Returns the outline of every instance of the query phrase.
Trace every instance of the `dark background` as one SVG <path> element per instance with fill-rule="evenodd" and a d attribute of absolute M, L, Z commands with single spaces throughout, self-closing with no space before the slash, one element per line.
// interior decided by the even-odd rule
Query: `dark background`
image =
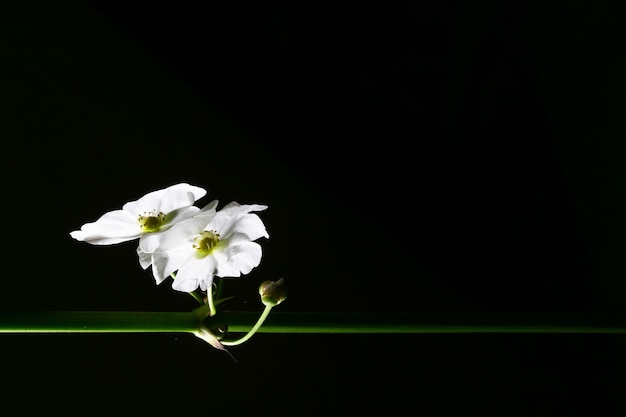
<path fill-rule="evenodd" d="M 285 277 L 290 295 L 279 311 L 473 313 L 601 313 L 621 318 L 625 312 L 624 219 L 624 83 L 623 6 L 577 1 L 557 6 L 538 1 L 425 2 L 370 5 L 341 3 L 252 4 L 190 1 L 162 4 L 146 2 L 65 1 L 5 4 L 0 15 L 2 176 L 2 217 L 5 275 L 0 282 L 1 310 L 79 310 L 186 311 L 196 306 L 189 295 L 173 292 L 167 282 L 157 287 L 149 273 L 138 268 L 134 243 L 99 248 L 71 240 L 69 232 L 143 194 L 182 181 L 209 189 L 208 201 L 268 204 L 262 215 L 269 232 L 261 265 L 245 278 L 228 281 L 226 289 L 248 300 L 231 308 L 257 311 L 256 289 L 263 280 Z M 617 335 L 260 335 L 232 351 L 238 364 L 190 335 L 2 335 L 0 356 L 2 413 L 13 416 L 56 412 L 79 415 L 251 414 L 318 415 L 322 413 L 448 415 L 461 412 L 512 416 L 624 414 L 624 338 Z"/>

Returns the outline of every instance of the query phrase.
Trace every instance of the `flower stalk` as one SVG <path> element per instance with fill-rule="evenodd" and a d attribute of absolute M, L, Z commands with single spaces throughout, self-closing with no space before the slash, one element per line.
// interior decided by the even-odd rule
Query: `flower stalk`
<path fill-rule="evenodd" d="M 483 314 L 453 313 L 396 313 L 388 312 L 376 313 L 364 312 L 346 313 L 342 312 L 332 313 L 302 312 L 273 312 L 264 322 L 256 333 L 346 334 L 422 334 L 445 333 L 561 333 L 584 334 L 626 334 L 626 320 L 601 315 L 587 314 L 574 314 L 496 313 Z M 228 324 L 228 333 L 246 332 L 254 321 L 255 313 L 243 312 L 221 312 L 220 319 Z"/>
<path fill-rule="evenodd" d="M 513 314 L 465 314 L 366 312 L 359 313 L 276 312 L 266 317 L 254 333 L 313 334 L 371 334 L 494 333 L 513 333 L 626 334 L 626 320 L 603 315 L 571 314 L 566 315 L 517 313 Z M 0 312 L 0 333 L 195 333 L 202 324 L 211 327 L 226 323 L 229 334 L 240 333 L 249 333 L 258 321 L 258 313 L 221 311 L 216 317 L 209 317 L 202 323 L 195 312 L 59 311 Z"/>
<path fill-rule="evenodd" d="M 266 305 L 261 315 L 257 321 L 251 329 L 242 337 L 236 340 L 221 340 L 222 345 L 227 346 L 236 346 L 241 344 L 245 342 L 251 338 L 256 332 L 258 332 L 264 322 L 268 316 L 270 312 L 273 307 L 272 305 Z"/>
<path fill-rule="evenodd" d="M 259 293 L 262 302 L 265 306 L 264 310 L 255 324 L 244 336 L 236 340 L 222 340 L 221 342 L 223 346 L 234 346 L 239 345 L 247 341 L 259 330 L 273 308 L 281 303 L 286 299 L 287 293 L 286 287 L 284 283 L 284 279 L 280 278 L 278 281 L 272 281 L 268 280 L 263 282 L 259 287 Z"/>
<path fill-rule="evenodd" d="M 27 312 L 0 312 L 0 333 L 166 333 L 175 332 L 184 333 L 196 331 L 200 322 L 195 312 L 155 312 L 101 311 L 31 311 Z"/>

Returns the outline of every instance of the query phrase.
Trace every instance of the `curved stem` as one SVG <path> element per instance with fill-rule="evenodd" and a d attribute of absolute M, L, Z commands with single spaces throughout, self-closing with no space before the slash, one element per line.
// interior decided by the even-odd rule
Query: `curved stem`
<path fill-rule="evenodd" d="M 274 305 L 266 305 L 262 313 L 253 328 L 249 330 L 247 334 L 241 338 L 237 340 L 233 341 L 221 341 L 222 345 L 227 346 L 235 346 L 243 343 L 250 339 L 259 329 L 268 316 L 270 312 Z"/>

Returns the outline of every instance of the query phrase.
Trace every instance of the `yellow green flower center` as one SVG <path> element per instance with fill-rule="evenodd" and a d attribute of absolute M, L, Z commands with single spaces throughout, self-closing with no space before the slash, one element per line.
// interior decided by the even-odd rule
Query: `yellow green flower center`
<path fill-rule="evenodd" d="M 207 254 L 211 253 L 213 249 L 217 246 L 220 240 L 220 235 L 214 231 L 203 231 L 194 238 L 193 248 L 202 253 Z"/>
<path fill-rule="evenodd" d="M 152 212 L 147 212 L 142 215 L 139 215 L 138 220 L 141 229 L 147 232 L 154 232 L 158 231 L 161 227 L 165 219 L 166 215 L 162 212 L 156 213 L 156 211 L 150 211 Z"/>

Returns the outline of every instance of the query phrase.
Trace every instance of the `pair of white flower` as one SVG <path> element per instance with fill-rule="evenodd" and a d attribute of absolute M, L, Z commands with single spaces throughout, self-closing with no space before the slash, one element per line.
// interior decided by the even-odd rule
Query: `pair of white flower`
<path fill-rule="evenodd" d="M 140 265 L 145 269 L 151 266 L 157 285 L 175 274 L 172 286 L 177 291 L 191 292 L 200 287 L 203 291 L 211 287 L 215 277 L 238 277 L 249 272 L 261 262 L 262 248 L 255 240 L 269 237 L 263 222 L 254 212 L 265 210 L 265 205 L 240 205 L 233 201 L 217 211 L 218 200 L 214 200 L 202 209 L 192 205 L 208 193 L 204 189 L 184 183 L 180 183 L 161 190 L 151 192 L 136 201 L 126 203 L 121 209 L 108 212 L 92 223 L 84 224 L 81 229 L 69 233 L 74 239 L 96 245 L 109 245 L 139 239 L 137 251 Z"/>

